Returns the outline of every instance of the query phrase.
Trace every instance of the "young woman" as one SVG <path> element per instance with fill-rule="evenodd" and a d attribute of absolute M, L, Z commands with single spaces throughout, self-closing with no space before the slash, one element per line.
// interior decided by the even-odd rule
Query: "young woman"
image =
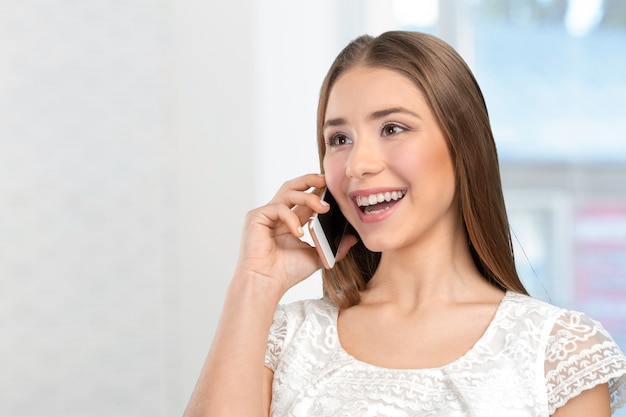
<path fill-rule="evenodd" d="M 250 212 L 246 218 L 239 261 L 231 283 L 217 333 L 185 416 L 576 416 L 593 417 L 608 416 L 626 400 L 626 358 L 602 326 L 581 313 L 560 309 L 528 297 L 516 273 L 500 181 L 497 155 L 482 94 L 468 67 L 452 48 L 431 35 L 391 31 L 376 38 L 364 36 L 353 41 L 337 57 L 322 86 L 318 116 L 318 142 L 323 175 L 311 174 L 286 182 L 268 204 Z M 322 266 L 315 249 L 300 240 L 303 226 L 314 212 L 325 213 L 329 208 L 319 198 L 321 188 L 327 187 L 356 233 L 342 238 L 337 266 L 323 272 L 325 298 L 278 306 L 279 300 L 287 290 Z"/>

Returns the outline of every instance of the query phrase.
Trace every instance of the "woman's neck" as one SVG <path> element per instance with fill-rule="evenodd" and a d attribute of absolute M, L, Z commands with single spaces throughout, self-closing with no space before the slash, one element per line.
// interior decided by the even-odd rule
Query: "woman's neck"
<path fill-rule="evenodd" d="M 401 251 L 387 252 L 382 254 L 379 267 L 362 294 L 361 303 L 393 303 L 408 309 L 414 309 L 434 303 L 451 302 L 468 302 L 479 299 L 501 297 L 502 291 L 489 284 L 475 266 L 465 236 L 460 236 L 449 242 L 415 248 L 407 248 Z"/>

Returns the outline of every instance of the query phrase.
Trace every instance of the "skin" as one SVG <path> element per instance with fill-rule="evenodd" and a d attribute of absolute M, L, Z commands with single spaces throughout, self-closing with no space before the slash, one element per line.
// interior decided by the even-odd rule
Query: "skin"
<path fill-rule="evenodd" d="M 329 97 L 324 135 L 328 144 L 324 164 L 328 186 L 342 210 L 370 250 L 383 252 L 379 268 L 363 293 L 361 303 L 340 313 L 338 327 L 342 347 L 357 358 L 379 366 L 395 368 L 426 368 L 444 365 L 465 354 L 485 331 L 504 293 L 488 284 L 474 266 L 457 207 L 454 170 L 446 141 L 429 107 L 420 92 L 409 79 L 391 70 L 367 68 L 352 69 L 338 79 Z M 374 222 L 354 205 L 353 195 L 370 194 L 372 190 L 397 190 L 406 192 L 405 196 Z M 474 325 L 467 326 L 468 316 Z"/>
<path fill-rule="evenodd" d="M 325 120 L 324 136 L 328 144 L 324 162 L 325 176 L 310 174 L 286 182 L 267 205 L 251 211 L 245 219 L 239 260 L 227 294 L 220 322 L 211 348 L 184 416 L 269 416 L 273 373 L 263 366 L 267 338 L 276 306 L 286 291 L 322 266 L 314 248 L 301 241 L 302 227 L 314 212 L 325 212 L 329 209 L 320 201 L 317 190 L 327 185 L 344 213 L 369 249 L 383 252 L 379 268 L 367 286 L 358 305 L 339 312 L 338 331 L 342 348 L 359 360 L 387 368 L 427 368 L 445 365 L 465 354 L 482 336 L 505 293 L 487 283 L 474 266 L 458 211 L 453 166 L 445 139 L 420 91 L 404 76 L 386 69 L 357 67 L 340 76 L 330 94 Z M 610 416 L 608 386 L 604 384 L 582 393 L 555 412 L 557 417 Z M 369 218 L 354 203 L 354 195 L 366 195 L 379 190 L 401 190 L 407 194 L 387 211 Z M 340 244 L 339 260 L 345 255 L 356 239 L 349 235 Z"/>
<path fill-rule="evenodd" d="M 299 240 L 303 235 L 302 227 L 314 211 L 325 213 L 329 209 L 320 199 L 317 193 L 306 192 L 312 189 L 318 190 L 326 185 L 323 175 L 309 174 L 286 182 L 267 205 L 250 211 L 245 218 L 238 262 L 225 299 L 220 321 L 211 347 L 184 415 L 188 417 L 209 416 L 269 416 L 272 372 L 263 366 L 268 333 L 277 304 L 288 289 L 321 268 L 321 262 L 314 248 Z M 356 239 L 350 238 L 341 243 L 338 256 L 343 258 Z"/>

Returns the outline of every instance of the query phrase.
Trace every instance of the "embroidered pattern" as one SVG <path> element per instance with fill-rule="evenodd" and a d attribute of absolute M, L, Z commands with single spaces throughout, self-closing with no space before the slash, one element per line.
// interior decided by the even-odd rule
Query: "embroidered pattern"
<path fill-rule="evenodd" d="M 582 391 L 601 383 L 609 382 L 612 409 L 616 409 L 626 402 L 626 359 L 603 327 L 583 314 L 564 310 L 525 296 L 509 292 L 505 296 L 485 333 L 470 351 L 450 364 L 437 368 L 408 370 L 386 369 L 358 361 L 341 348 L 337 334 L 337 309 L 327 300 L 307 300 L 279 307 L 270 331 L 266 356 L 266 366 L 274 371 L 271 416 L 280 416 L 383 416 L 387 417 L 430 416 L 547 416 Z"/>

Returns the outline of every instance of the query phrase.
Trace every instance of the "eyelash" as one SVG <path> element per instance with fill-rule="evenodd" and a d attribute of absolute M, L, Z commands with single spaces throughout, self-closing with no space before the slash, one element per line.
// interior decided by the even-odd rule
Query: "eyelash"
<path fill-rule="evenodd" d="M 400 125 L 396 123 L 385 123 L 381 128 L 381 134 L 384 136 L 389 136 L 396 135 L 405 131 L 409 130 L 407 127 Z M 385 130 L 389 128 L 397 129 L 401 130 L 394 133 L 388 134 L 387 135 Z"/>
<path fill-rule="evenodd" d="M 346 144 L 345 141 L 350 141 L 349 137 L 346 135 L 342 133 L 336 133 L 331 135 L 330 135 L 326 142 L 326 145 L 330 147 L 336 147 L 341 146 Z M 338 139 L 344 141 L 344 143 L 337 143 Z"/>
<path fill-rule="evenodd" d="M 385 123 L 381 126 L 380 133 L 381 131 L 381 136 L 386 137 L 393 136 L 401 133 L 410 129 L 406 127 L 396 123 Z M 330 147 L 335 147 L 342 146 L 347 144 L 347 142 L 352 140 L 346 135 L 342 133 L 335 133 L 330 135 L 326 141 L 326 145 Z M 390 128 L 396 130 L 394 133 L 387 133 L 386 130 Z M 340 139 L 343 143 L 337 143 Z"/>

